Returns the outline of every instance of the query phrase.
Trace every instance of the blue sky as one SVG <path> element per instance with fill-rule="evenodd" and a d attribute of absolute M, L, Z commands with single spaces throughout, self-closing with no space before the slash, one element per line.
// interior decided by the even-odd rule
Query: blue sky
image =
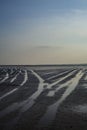
<path fill-rule="evenodd" d="M 87 0 L 0 0 L 0 64 L 58 64 L 87 63 L 87 31 Z"/>

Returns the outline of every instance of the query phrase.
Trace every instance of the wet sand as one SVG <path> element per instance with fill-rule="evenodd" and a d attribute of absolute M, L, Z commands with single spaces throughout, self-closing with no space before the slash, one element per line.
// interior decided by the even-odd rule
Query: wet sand
<path fill-rule="evenodd" d="M 3 67 L 4 66 L 0 67 L 0 120 L 0 129 L 3 130 L 58 130 L 87 130 L 87 69 L 81 66 L 73 67 L 75 66 L 65 67 L 55 67 L 48 69 L 44 67 L 44 69 L 40 67 L 36 68 L 36 70 L 33 66 L 32 69 L 27 66 L 28 67 L 20 66 L 22 67 L 16 66 L 7 67 L 9 66 Z"/>

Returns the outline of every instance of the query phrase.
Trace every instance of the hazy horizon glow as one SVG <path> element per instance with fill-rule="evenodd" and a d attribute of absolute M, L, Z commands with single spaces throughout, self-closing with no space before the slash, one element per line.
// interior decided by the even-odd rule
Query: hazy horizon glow
<path fill-rule="evenodd" d="M 0 56 L 0 64 L 72 64 L 87 63 L 87 1 L 85 0 L 53 0 L 14 0 L 7 0 L 1 0 L 0 3 Z"/>

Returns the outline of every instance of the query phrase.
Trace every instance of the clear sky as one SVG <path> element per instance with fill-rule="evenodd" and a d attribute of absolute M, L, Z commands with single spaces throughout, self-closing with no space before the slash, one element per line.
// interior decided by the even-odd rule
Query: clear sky
<path fill-rule="evenodd" d="M 62 64 L 87 63 L 87 0 L 0 0 L 0 64 Z"/>

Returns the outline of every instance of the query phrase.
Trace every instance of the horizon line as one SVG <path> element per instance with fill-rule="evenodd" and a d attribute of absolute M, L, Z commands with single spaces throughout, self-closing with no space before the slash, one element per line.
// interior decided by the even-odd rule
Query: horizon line
<path fill-rule="evenodd" d="M 65 64 L 67 63 L 63 64 L 65 63 L 61 64 L 0 64 L 0 66 L 53 66 L 66 65 L 87 65 L 87 63 L 73 63 Z"/>

